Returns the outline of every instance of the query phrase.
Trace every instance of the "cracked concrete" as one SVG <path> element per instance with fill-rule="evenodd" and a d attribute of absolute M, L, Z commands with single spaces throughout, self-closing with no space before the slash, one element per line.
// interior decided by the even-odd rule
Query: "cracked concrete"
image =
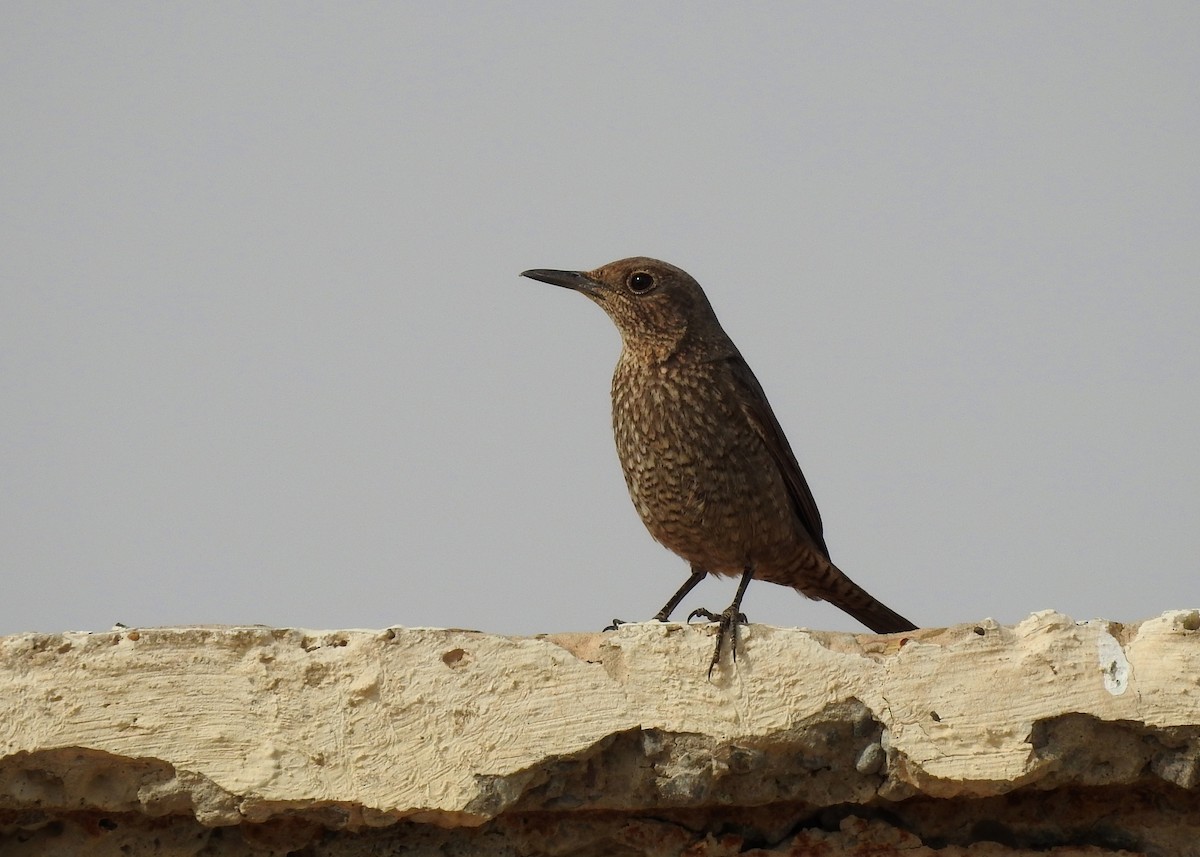
<path fill-rule="evenodd" d="M 506 638 L 459 630 L 312 631 L 250 627 L 120 629 L 105 633 L 26 634 L 0 639 L 0 854 L 21 854 L 722 854 L 1200 854 L 1200 611 L 1174 611 L 1137 624 L 1084 622 L 1044 611 L 1011 628 L 988 622 L 883 637 L 749 626 L 738 664 L 707 679 L 712 627 L 653 623 L 625 625 L 613 633 Z"/>

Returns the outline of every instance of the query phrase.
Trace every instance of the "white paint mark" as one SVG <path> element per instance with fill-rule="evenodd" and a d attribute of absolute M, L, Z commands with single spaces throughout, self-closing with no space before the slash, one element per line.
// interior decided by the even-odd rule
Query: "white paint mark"
<path fill-rule="evenodd" d="M 1131 670 L 1130 665 L 1120 644 L 1113 636 L 1106 631 L 1100 631 L 1098 638 L 1098 652 L 1101 670 L 1103 674 L 1105 689 L 1114 696 L 1118 696 L 1124 693 L 1127 688 Z"/>

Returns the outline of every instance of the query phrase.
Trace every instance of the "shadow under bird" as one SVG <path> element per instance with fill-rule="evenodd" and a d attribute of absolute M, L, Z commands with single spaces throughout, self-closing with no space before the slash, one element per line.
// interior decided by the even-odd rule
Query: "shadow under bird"
<path fill-rule="evenodd" d="M 691 564 L 691 576 L 653 618 L 665 622 L 684 597 L 708 574 L 742 577 L 733 602 L 720 615 L 697 609 L 688 618 L 702 616 L 720 624 L 709 675 L 720 660 L 724 641 L 728 639 L 731 658 L 736 661 L 740 605 L 749 582 L 755 578 L 794 588 L 807 597 L 830 602 L 879 634 L 915 630 L 915 625 L 868 594 L 831 562 L 818 509 L 796 458 L 754 374 L 720 324 L 699 284 L 683 270 L 654 258 L 636 257 L 616 261 L 591 271 L 527 270 L 521 276 L 578 291 L 603 308 L 621 332 L 623 347 L 612 379 L 612 415 L 616 446 L 631 499 L 652 537 Z"/>

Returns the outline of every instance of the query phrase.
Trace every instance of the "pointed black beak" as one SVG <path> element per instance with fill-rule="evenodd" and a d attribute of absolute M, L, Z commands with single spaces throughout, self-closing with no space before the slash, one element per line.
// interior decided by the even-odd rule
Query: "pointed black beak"
<path fill-rule="evenodd" d="M 593 294 L 600 288 L 600 284 L 583 272 L 547 269 L 532 269 L 522 272 L 520 276 L 579 291 L 588 294 Z"/>

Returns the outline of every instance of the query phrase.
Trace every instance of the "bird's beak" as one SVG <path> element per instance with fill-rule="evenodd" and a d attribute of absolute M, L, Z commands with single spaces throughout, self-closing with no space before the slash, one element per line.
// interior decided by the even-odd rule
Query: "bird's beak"
<path fill-rule="evenodd" d="M 582 292 L 593 296 L 600 288 L 600 284 L 584 272 L 547 269 L 532 269 L 522 272 L 521 276 Z"/>

